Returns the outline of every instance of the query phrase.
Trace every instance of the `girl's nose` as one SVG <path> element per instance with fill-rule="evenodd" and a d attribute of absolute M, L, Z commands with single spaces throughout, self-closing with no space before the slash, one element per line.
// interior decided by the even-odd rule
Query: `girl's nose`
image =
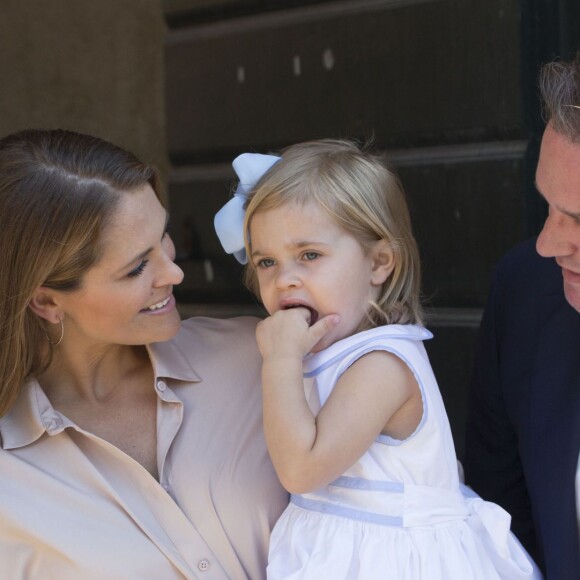
<path fill-rule="evenodd" d="M 280 265 L 276 279 L 276 284 L 278 289 L 282 289 L 293 288 L 301 286 L 301 279 L 297 273 L 295 268 L 290 265 L 284 266 Z"/>
<path fill-rule="evenodd" d="M 573 218 L 564 215 L 558 216 L 555 210 L 551 210 L 538 237 L 536 244 L 537 252 L 542 256 L 548 258 L 553 257 L 555 258 L 568 256 L 574 253 L 575 249 L 575 244 L 574 235 L 578 238 L 579 234 L 575 230 L 580 228 L 574 224 L 569 223 Z"/>

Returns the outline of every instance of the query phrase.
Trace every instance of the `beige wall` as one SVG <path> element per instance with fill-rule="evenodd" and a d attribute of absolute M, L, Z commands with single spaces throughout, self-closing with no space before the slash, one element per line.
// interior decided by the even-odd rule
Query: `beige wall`
<path fill-rule="evenodd" d="M 167 15 L 172 15 L 180 12 L 219 7 L 227 7 L 233 5 L 238 5 L 251 4 L 254 0 L 163 0 L 163 7 Z"/>
<path fill-rule="evenodd" d="M 98 135 L 130 149 L 144 160 L 155 163 L 165 172 L 167 168 L 164 99 L 163 50 L 165 31 L 161 0 L 1 0 L 0 13 L 0 136 L 25 128 L 67 128 Z"/>

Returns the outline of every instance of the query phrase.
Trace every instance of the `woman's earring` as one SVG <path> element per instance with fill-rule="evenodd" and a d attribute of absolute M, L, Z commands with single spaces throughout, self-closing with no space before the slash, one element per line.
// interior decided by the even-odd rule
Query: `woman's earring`
<path fill-rule="evenodd" d="M 52 341 L 49 335 L 45 331 L 45 335 L 48 342 L 51 346 L 56 346 L 60 344 L 63 339 L 64 335 L 64 325 L 63 321 L 60 317 L 59 320 L 61 327 L 61 334 L 59 340 L 55 342 Z"/>

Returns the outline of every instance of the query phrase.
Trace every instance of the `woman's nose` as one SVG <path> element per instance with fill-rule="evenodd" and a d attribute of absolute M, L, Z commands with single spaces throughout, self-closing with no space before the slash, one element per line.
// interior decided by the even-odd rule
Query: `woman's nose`
<path fill-rule="evenodd" d="M 171 259 L 168 268 L 168 279 L 171 281 L 167 282 L 172 285 L 177 285 L 182 282 L 184 277 L 184 273 L 182 269 Z"/>
<path fill-rule="evenodd" d="M 157 286 L 176 285 L 180 284 L 184 277 L 184 272 L 174 261 L 176 253 L 175 252 L 175 247 L 171 239 L 169 237 L 168 240 L 164 241 L 162 251 L 161 253 L 162 261 L 160 269 L 160 273 L 157 278 Z"/>

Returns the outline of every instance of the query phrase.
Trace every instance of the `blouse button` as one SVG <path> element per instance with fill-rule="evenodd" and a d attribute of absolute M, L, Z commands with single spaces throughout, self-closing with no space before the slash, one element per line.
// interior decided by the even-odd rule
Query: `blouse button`
<path fill-rule="evenodd" d="M 160 380 L 157 384 L 157 387 L 160 392 L 162 392 L 166 390 L 167 386 L 165 382 Z"/>
<path fill-rule="evenodd" d="M 209 561 L 205 559 L 202 560 L 198 562 L 198 569 L 201 571 L 207 571 L 209 568 Z"/>

